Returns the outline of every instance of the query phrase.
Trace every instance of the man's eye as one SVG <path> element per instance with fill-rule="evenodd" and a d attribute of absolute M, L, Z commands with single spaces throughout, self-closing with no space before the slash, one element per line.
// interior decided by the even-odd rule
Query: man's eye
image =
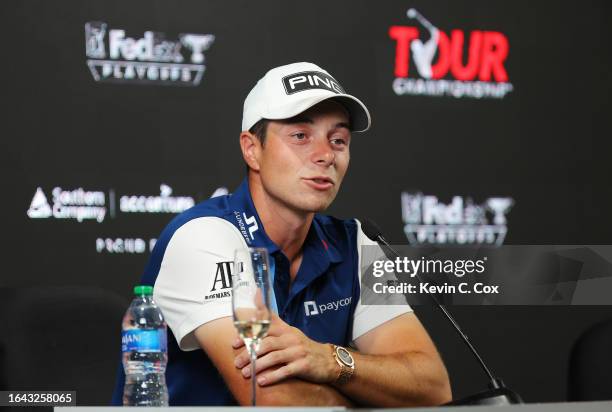
<path fill-rule="evenodd" d="M 294 133 L 292 136 L 298 140 L 304 140 L 306 138 L 306 134 L 304 133 Z"/>
<path fill-rule="evenodd" d="M 332 144 L 337 145 L 345 145 L 347 144 L 346 139 L 340 138 L 335 138 L 331 139 Z"/>

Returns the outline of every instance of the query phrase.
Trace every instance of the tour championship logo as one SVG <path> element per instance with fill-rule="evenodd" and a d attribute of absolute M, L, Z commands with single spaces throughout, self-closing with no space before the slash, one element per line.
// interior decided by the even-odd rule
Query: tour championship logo
<path fill-rule="evenodd" d="M 496 197 L 488 198 L 483 204 L 477 204 L 470 197 L 457 196 L 453 197 L 450 204 L 441 203 L 436 196 L 424 195 L 420 193 L 413 193 L 403 192 L 401 196 L 402 210 L 402 218 L 405 225 L 404 231 L 411 245 L 437 244 L 456 245 L 482 245 L 498 247 L 502 245 L 508 230 L 507 225 L 507 215 L 514 203 L 513 199 L 508 197 Z"/>
<path fill-rule="evenodd" d="M 85 27 L 85 40 L 87 63 L 95 82 L 143 83 L 150 84 L 196 86 L 200 84 L 206 68 L 204 52 L 210 48 L 216 37 L 211 34 L 180 34 L 177 40 L 168 40 L 164 33 L 149 31 L 145 31 L 142 37 L 138 38 L 129 37 L 123 29 L 109 29 L 107 24 L 103 22 L 86 22 Z"/>
<path fill-rule="evenodd" d="M 461 29 L 453 29 L 448 33 L 438 28 L 416 10 L 412 8 L 407 11 L 407 17 L 416 22 L 419 26 L 390 26 L 389 35 L 396 44 L 393 89 L 397 95 L 449 96 L 457 98 L 485 98 L 502 99 L 513 90 L 505 65 L 509 52 L 509 40 L 502 32 L 494 31 L 472 30 L 468 33 Z"/>

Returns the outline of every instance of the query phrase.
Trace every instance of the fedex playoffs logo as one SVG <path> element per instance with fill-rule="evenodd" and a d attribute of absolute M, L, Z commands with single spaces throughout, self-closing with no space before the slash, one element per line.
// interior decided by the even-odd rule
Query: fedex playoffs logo
<path fill-rule="evenodd" d="M 507 38 L 502 32 L 473 30 L 468 35 L 463 30 L 455 29 L 450 31 L 450 35 L 436 27 L 416 10 L 412 8 L 407 11 L 408 18 L 416 21 L 425 31 L 413 26 L 390 26 L 389 37 L 396 42 L 393 90 L 398 95 L 451 96 L 457 98 L 467 97 L 476 98 L 495 98 L 500 99 L 513 90 L 505 65 L 509 52 L 509 43 Z"/>
<path fill-rule="evenodd" d="M 129 37 L 124 29 L 111 28 L 104 22 L 92 21 L 85 24 L 85 44 L 87 63 L 94 80 L 98 82 L 133 83 L 148 84 L 194 86 L 199 86 L 206 68 L 206 57 L 204 53 L 209 49 L 215 40 L 215 36 L 211 34 L 204 34 L 184 33 L 179 35 L 177 39 L 168 39 L 165 33 L 146 30 L 142 36 Z"/>
<path fill-rule="evenodd" d="M 454 196 L 450 204 L 443 203 L 435 196 L 404 192 L 401 194 L 402 218 L 405 225 L 404 230 L 410 244 L 416 246 L 427 244 L 447 244 L 460 246 L 467 245 L 483 245 L 497 247 L 502 245 L 508 230 L 507 215 L 514 204 L 514 200 L 509 197 L 491 197 L 481 204 L 475 203 L 470 197 Z"/>

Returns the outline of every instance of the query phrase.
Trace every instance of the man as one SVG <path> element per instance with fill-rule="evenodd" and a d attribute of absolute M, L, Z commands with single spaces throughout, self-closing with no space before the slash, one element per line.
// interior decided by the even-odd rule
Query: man
<path fill-rule="evenodd" d="M 155 285 L 154 298 L 161 308 L 171 330 L 167 379 L 171 405 L 248 405 L 250 400 L 249 360 L 233 326 L 231 302 L 231 269 L 235 250 L 249 246 L 266 247 L 273 261 L 274 290 L 279 314 L 273 317 L 268 336 L 262 342 L 257 361 L 258 405 L 367 405 L 386 406 L 439 404 L 450 400 L 450 389 L 446 371 L 432 342 L 408 305 L 368 306 L 360 304 L 360 245 L 374 244 L 362 234 L 358 221 L 337 219 L 316 213 L 327 208 L 336 196 L 348 166 L 352 131 L 364 131 L 370 126 L 370 116 L 362 102 L 347 94 L 330 74 L 312 63 L 296 63 L 271 69 L 254 87 L 245 100 L 240 145 L 249 175 L 232 195 L 210 199 L 177 216 L 159 237 L 142 282 Z M 115 392 L 114 403 L 120 403 L 123 382 L 120 378 Z M 345 350 L 352 343 L 357 351 Z"/>

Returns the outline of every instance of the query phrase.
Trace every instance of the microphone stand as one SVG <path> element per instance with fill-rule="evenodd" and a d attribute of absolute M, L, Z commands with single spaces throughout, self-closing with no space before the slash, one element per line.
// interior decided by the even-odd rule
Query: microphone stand
<path fill-rule="evenodd" d="M 461 405 L 500 405 L 519 404 L 523 403 L 522 398 L 517 393 L 506 387 L 503 381 L 499 378 L 495 378 L 477 351 L 445 306 L 439 302 L 435 295 L 428 293 L 437 306 L 451 323 L 456 331 L 460 336 L 487 375 L 489 379 L 488 389 L 478 393 L 458 400 L 454 400 L 446 404 L 454 406 Z M 393 256 L 401 258 L 401 255 L 393 249 L 383 236 L 380 230 L 376 230 L 375 241 L 386 248 Z M 376 225 L 368 219 L 367 224 L 377 229 Z M 419 282 L 423 282 L 419 274 L 415 274 Z"/>

